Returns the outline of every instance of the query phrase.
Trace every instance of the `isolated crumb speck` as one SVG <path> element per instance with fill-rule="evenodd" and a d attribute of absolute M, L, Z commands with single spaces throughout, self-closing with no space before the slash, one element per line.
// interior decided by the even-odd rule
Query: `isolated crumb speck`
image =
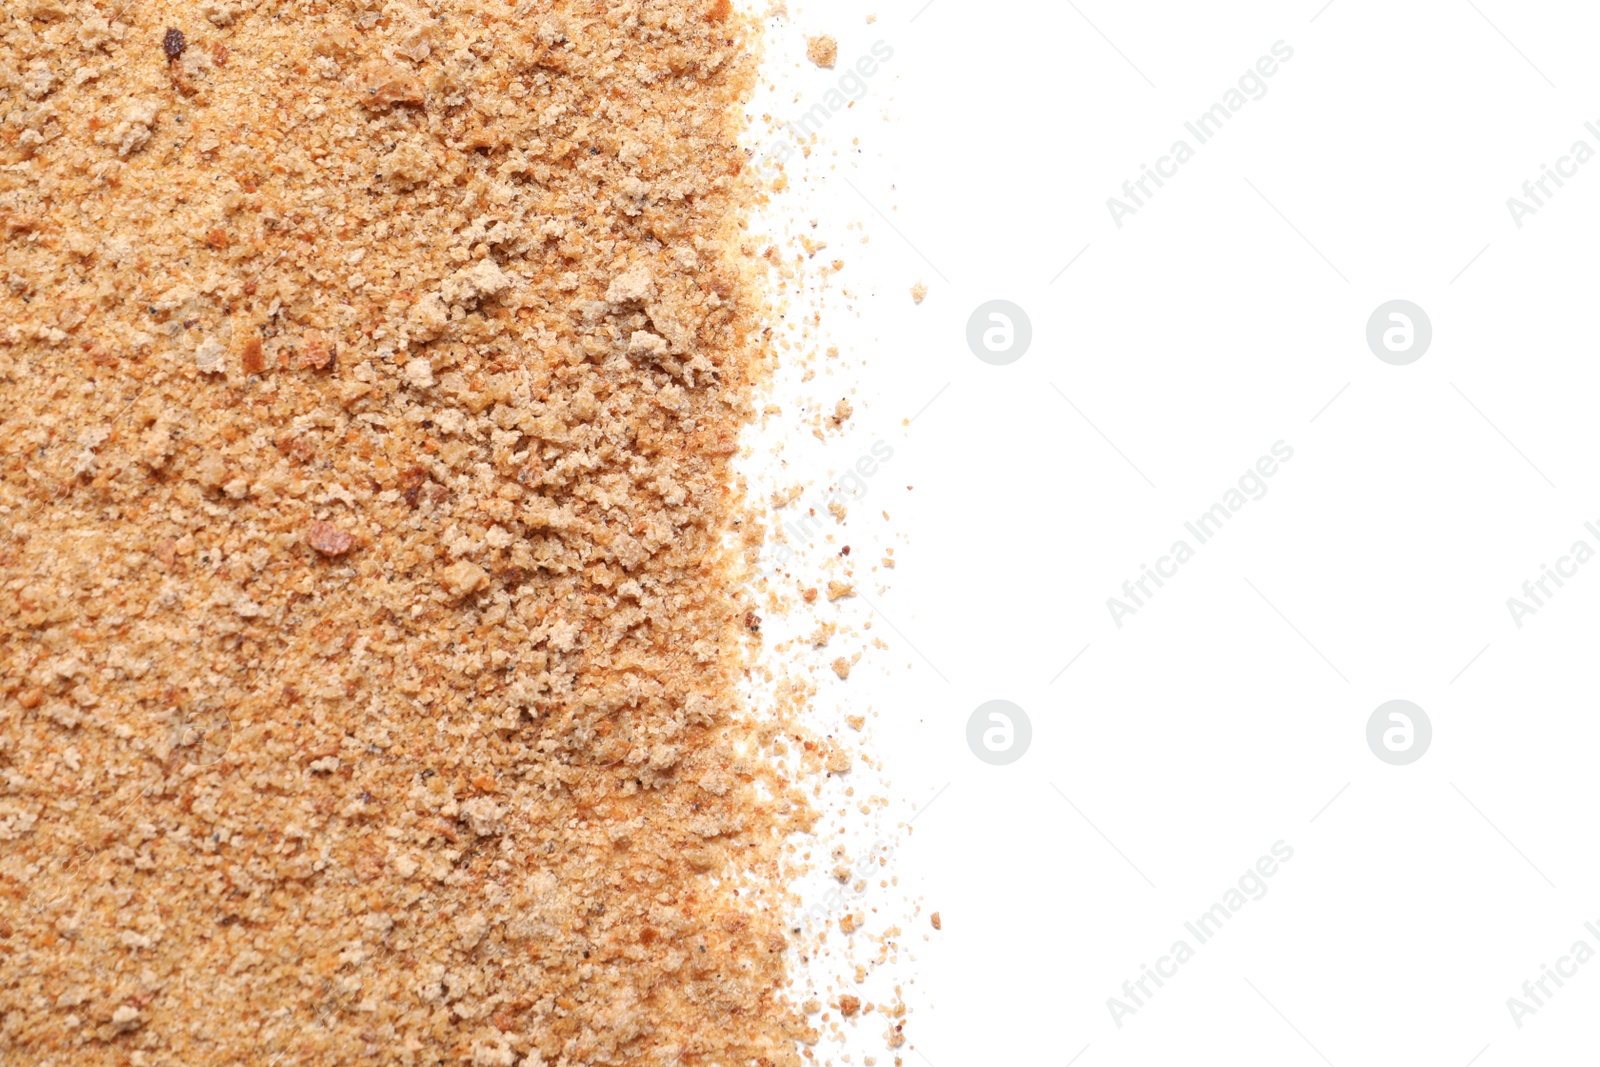
<path fill-rule="evenodd" d="M 939 911 L 933 911 L 930 916 L 930 922 L 933 929 L 938 930 L 942 930 L 941 917 Z"/>
<path fill-rule="evenodd" d="M 838 47 L 836 39 L 829 35 L 821 35 L 808 38 L 807 45 L 807 57 L 815 65 L 822 68 L 834 68 L 837 59 Z"/>
<path fill-rule="evenodd" d="M 926 297 L 929 290 L 926 284 L 919 281 L 910 288 L 910 293 L 915 303 L 920 305 Z"/>

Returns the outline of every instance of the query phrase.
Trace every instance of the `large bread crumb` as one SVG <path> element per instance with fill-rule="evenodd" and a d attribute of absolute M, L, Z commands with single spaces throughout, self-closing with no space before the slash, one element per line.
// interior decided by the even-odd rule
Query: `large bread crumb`
<path fill-rule="evenodd" d="M 834 68 L 837 59 L 838 47 L 835 37 L 827 35 L 809 37 L 807 44 L 807 57 L 815 65 L 822 68 Z"/>

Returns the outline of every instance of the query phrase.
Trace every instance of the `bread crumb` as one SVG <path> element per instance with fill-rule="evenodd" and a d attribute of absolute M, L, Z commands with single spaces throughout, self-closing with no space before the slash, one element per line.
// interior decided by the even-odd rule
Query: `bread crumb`
<path fill-rule="evenodd" d="M 831 665 L 833 671 L 841 680 L 849 678 L 851 666 L 849 661 L 843 657 L 837 657 Z"/>
<path fill-rule="evenodd" d="M 314 521 L 308 527 L 306 533 L 307 544 L 322 555 L 332 557 L 341 556 L 349 550 L 355 542 L 351 535 L 324 521 Z"/>
<path fill-rule="evenodd" d="M 938 930 L 942 930 L 940 913 L 937 911 L 931 913 L 930 920 L 933 929 Z"/>
<path fill-rule="evenodd" d="M 846 994 L 839 997 L 839 1009 L 842 1015 L 848 1017 L 856 1015 L 860 1009 L 861 1005 L 860 999 L 853 995 Z"/>
<path fill-rule="evenodd" d="M 457 597 L 462 597 L 486 587 L 489 583 L 489 575 L 482 569 L 468 560 L 461 560 L 445 570 L 442 576 L 443 582 L 451 594 Z"/>
<path fill-rule="evenodd" d="M 923 302 L 928 292 L 928 287 L 920 280 L 911 287 L 910 292 L 915 303 L 919 305 Z"/>
<path fill-rule="evenodd" d="M 195 353 L 194 360 L 196 368 L 203 373 L 210 374 L 222 374 L 225 370 L 226 349 L 214 338 L 208 337 L 201 342 Z"/>
<path fill-rule="evenodd" d="M 823 68 L 834 68 L 837 59 L 838 47 L 836 39 L 829 35 L 820 35 L 809 38 L 807 46 L 807 56 L 814 65 Z"/>
<path fill-rule="evenodd" d="M 430 361 L 424 357 L 418 357 L 410 360 L 406 363 L 404 371 L 407 382 L 416 389 L 430 389 L 434 384 L 434 379 Z"/>
<path fill-rule="evenodd" d="M 829 580 L 827 591 L 827 598 L 830 602 L 854 596 L 855 592 L 853 583 Z"/>

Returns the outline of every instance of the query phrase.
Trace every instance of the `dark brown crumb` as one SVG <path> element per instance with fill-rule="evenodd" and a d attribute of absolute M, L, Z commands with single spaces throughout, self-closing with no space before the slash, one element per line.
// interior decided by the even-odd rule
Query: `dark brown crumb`
<path fill-rule="evenodd" d="M 162 43 L 163 50 L 169 62 L 178 60 L 185 51 L 187 46 L 185 36 L 181 31 L 175 28 L 167 28 Z"/>

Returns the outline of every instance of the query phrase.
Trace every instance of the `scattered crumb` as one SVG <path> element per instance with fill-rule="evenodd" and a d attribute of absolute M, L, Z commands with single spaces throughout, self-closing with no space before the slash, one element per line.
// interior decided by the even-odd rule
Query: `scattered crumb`
<path fill-rule="evenodd" d="M 942 930 L 940 913 L 937 911 L 933 911 L 930 916 L 930 922 L 933 929 L 938 930 Z"/>
<path fill-rule="evenodd" d="M 814 65 L 823 68 L 834 68 L 837 59 L 838 47 L 835 37 L 827 35 L 821 35 L 808 38 L 807 49 L 807 56 Z"/>
<path fill-rule="evenodd" d="M 928 286 L 920 281 L 911 286 L 910 293 L 915 303 L 919 305 L 923 302 L 928 292 Z"/>

